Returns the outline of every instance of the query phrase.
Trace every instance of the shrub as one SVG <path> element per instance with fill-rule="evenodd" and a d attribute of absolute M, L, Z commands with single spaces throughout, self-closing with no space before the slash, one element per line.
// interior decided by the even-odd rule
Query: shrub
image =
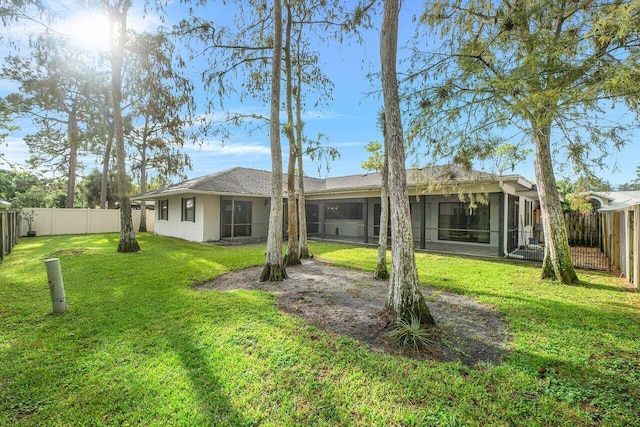
<path fill-rule="evenodd" d="M 411 313 L 410 315 L 410 319 L 400 318 L 397 319 L 394 328 L 386 334 L 393 340 L 396 347 L 403 351 L 410 347 L 416 351 L 429 348 L 435 342 L 430 333 L 430 331 L 422 327 L 418 318 L 415 314 Z"/>

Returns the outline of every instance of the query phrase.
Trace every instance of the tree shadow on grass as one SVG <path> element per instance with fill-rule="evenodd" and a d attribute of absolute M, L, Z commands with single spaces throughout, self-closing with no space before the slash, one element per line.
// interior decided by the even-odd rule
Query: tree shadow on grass
<path fill-rule="evenodd" d="M 217 349 L 211 347 L 214 342 L 211 335 L 205 335 L 202 340 L 197 330 L 201 325 L 192 320 L 189 313 L 193 310 L 203 309 L 202 305 L 180 292 L 171 292 L 171 298 L 167 298 L 166 292 L 150 292 L 137 299 L 131 300 L 123 295 L 136 293 L 133 288 L 129 293 L 125 292 L 119 299 L 122 307 L 128 306 L 130 311 L 135 312 L 142 304 L 153 308 L 146 318 L 135 317 L 134 322 L 123 325 L 125 335 L 127 329 L 139 330 L 138 335 L 144 335 L 144 328 L 148 327 L 156 337 L 160 348 L 156 349 L 151 342 L 139 350 L 143 352 L 164 352 L 168 350 L 175 354 L 180 363 L 179 365 L 186 374 L 190 392 L 186 391 L 178 392 L 190 394 L 197 403 L 194 408 L 180 408 L 180 420 L 187 423 L 199 424 L 203 422 L 207 425 L 251 425 L 252 421 L 236 408 L 225 391 L 219 374 L 221 367 L 216 357 Z M 231 317 L 219 316 L 215 321 L 220 328 L 235 321 Z M 249 303 L 236 300 L 233 305 L 242 306 Z M 190 401 L 188 395 L 181 398 Z M 162 401 L 158 400 L 157 405 L 163 405 Z M 146 324 L 139 324 L 139 319 Z M 119 339 L 116 335 L 111 339 Z M 169 382 L 166 387 L 172 387 Z M 176 405 L 175 401 L 169 403 Z M 232 307 L 232 312 L 237 309 Z"/>
<path fill-rule="evenodd" d="M 172 334 L 166 337 L 189 377 L 189 382 L 197 395 L 199 404 L 206 416 L 207 425 L 250 425 L 249 421 L 233 406 L 228 397 L 223 391 L 219 376 L 214 372 L 211 361 L 211 349 L 196 345 L 192 338 L 184 334 Z"/>
<path fill-rule="evenodd" d="M 555 357 L 516 349 L 508 362 L 534 380 L 536 386 L 528 391 L 530 399 L 537 401 L 547 396 L 566 404 L 577 413 L 588 418 L 587 423 L 597 425 L 630 425 L 629 422 L 640 419 L 640 408 L 637 403 L 640 392 L 640 375 L 637 371 L 638 358 L 623 352 L 609 354 L 585 363 L 575 363 L 560 355 Z M 561 424 L 559 420 L 553 420 Z"/>
<path fill-rule="evenodd" d="M 13 407 L 13 422 L 42 424 L 62 420 L 70 425 L 133 422 L 168 423 L 179 422 L 207 425 L 248 425 L 252 423 L 232 404 L 221 383 L 210 346 L 200 343 L 194 331 L 199 325 L 190 324 L 188 317 L 176 319 L 176 311 L 191 302 L 179 301 L 179 292 L 173 293 L 174 298 L 168 298 L 165 293 L 151 291 L 145 295 L 129 285 L 120 285 L 117 293 L 104 292 L 108 299 L 80 299 L 74 284 L 68 282 L 66 299 L 71 299 L 70 312 L 63 315 L 45 314 L 26 325 L 33 340 L 3 349 L 1 365 L 5 362 L 25 360 L 10 380 L 3 373 L 0 378 L 6 393 L 6 400 L 0 404 L 0 420 L 5 406 Z M 166 371 L 169 379 L 173 376 L 171 358 L 162 354 L 173 351 L 181 371 L 185 373 L 188 390 L 170 390 L 175 385 L 163 378 L 161 373 Z M 35 345 L 48 347 L 47 352 L 31 349 Z M 182 402 L 192 402 L 193 408 L 185 407 Z M 167 312 L 173 319 L 167 323 Z M 161 387 L 168 388 L 165 396 Z M 157 369 L 148 366 L 158 364 Z"/>

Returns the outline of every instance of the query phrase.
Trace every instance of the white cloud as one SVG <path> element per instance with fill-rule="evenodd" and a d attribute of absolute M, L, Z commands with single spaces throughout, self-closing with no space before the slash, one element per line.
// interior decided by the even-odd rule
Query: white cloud
<path fill-rule="evenodd" d="M 316 111 L 312 110 L 303 112 L 302 116 L 303 120 L 315 120 L 313 119 L 322 120 L 327 120 L 339 118 L 339 115 L 333 111 Z"/>
<path fill-rule="evenodd" d="M 2 158 L 0 161 L 0 167 L 6 167 L 8 165 L 24 164 L 28 155 L 28 148 L 21 138 L 12 137 L 8 137 L 0 144 L 0 154 L 2 154 Z"/>
<path fill-rule="evenodd" d="M 252 143 L 234 143 L 232 142 L 223 144 L 221 141 L 205 141 L 199 149 L 192 149 L 195 155 L 202 154 L 209 156 L 213 154 L 221 156 L 270 156 L 270 148 L 266 146 Z"/>

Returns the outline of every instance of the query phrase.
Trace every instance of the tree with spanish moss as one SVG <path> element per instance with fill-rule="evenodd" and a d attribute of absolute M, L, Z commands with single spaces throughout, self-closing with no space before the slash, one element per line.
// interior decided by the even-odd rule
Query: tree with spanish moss
<path fill-rule="evenodd" d="M 25 136 L 24 140 L 29 148 L 30 156 L 28 163 L 35 168 L 44 168 L 55 177 L 62 176 L 66 178 L 67 189 L 65 207 L 72 209 L 75 205 L 76 179 L 83 166 L 79 159 L 82 155 L 87 153 L 92 137 L 92 118 L 97 107 L 96 99 L 99 91 L 106 86 L 106 78 L 97 57 L 79 49 L 66 40 L 54 34 L 46 34 L 32 37 L 27 51 L 6 57 L 0 76 L 19 83 L 19 91 L 7 96 L 5 102 L 14 116 L 28 118 L 33 123 L 35 131 Z"/>
<path fill-rule="evenodd" d="M 410 70 L 405 82 L 407 105 L 411 113 L 411 140 L 429 141 L 427 148 L 432 155 L 446 158 L 468 166 L 476 159 L 487 155 L 499 141 L 511 140 L 517 145 L 527 142 L 534 150 L 534 166 L 544 228 L 544 256 L 542 276 L 568 284 L 578 280 L 572 263 L 555 175 L 558 167 L 570 167 L 574 175 L 590 175 L 595 170 L 607 168 L 607 155 L 625 144 L 624 132 L 629 126 L 622 122 L 609 120 L 609 105 L 637 107 L 640 82 L 637 77 L 640 70 L 640 2 L 636 0 L 624 2 L 570 0 L 562 1 L 547 0 L 489 1 L 438 0 L 427 5 L 420 21 L 428 33 L 414 39 Z M 443 40 L 439 46 L 426 47 L 424 40 Z"/>
<path fill-rule="evenodd" d="M 133 149 L 131 155 L 132 169 L 139 179 L 139 191 L 144 194 L 147 190 L 148 172 L 152 171 L 166 181 L 173 177 L 186 178 L 185 170 L 191 168 L 191 160 L 188 154 L 181 150 L 187 143 L 194 142 L 199 133 L 192 130 L 196 128 L 194 91 L 193 82 L 182 74 L 184 64 L 173 43 L 165 34 L 131 33 L 126 66 L 127 73 L 125 77 L 126 113 L 132 125 L 128 135 L 129 142 Z M 139 232 L 146 232 L 146 209 L 141 209 Z"/>
<path fill-rule="evenodd" d="M 125 52 L 128 40 L 127 19 L 131 5 L 131 0 L 116 0 L 111 3 L 109 0 L 104 0 L 103 5 L 107 10 L 111 27 L 111 47 L 110 58 L 112 113 L 116 160 L 117 182 L 117 196 L 120 207 L 120 224 L 121 228 L 117 251 L 125 253 L 139 252 L 141 250 L 136 238 L 132 217 L 127 173 L 124 120 L 122 111 L 123 103 L 123 80 Z"/>

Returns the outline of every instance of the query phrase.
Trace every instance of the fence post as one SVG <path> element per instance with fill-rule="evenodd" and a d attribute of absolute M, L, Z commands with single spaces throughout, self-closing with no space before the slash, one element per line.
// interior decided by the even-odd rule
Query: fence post
<path fill-rule="evenodd" d="M 0 212 L 0 259 L 1 261 L 4 257 L 5 249 L 5 240 L 6 240 L 5 236 L 4 225 L 6 221 L 7 214 L 4 212 Z"/>
<path fill-rule="evenodd" d="M 67 312 L 68 308 L 65 296 L 65 292 L 59 258 L 53 258 L 45 261 L 52 304 L 54 313 L 62 313 Z"/>
<path fill-rule="evenodd" d="M 613 256 L 612 241 L 613 237 L 612 234 L 609 234 L 609 247 L 608 266 L 610 272 L 612 269 L 612 260 Z"/>

